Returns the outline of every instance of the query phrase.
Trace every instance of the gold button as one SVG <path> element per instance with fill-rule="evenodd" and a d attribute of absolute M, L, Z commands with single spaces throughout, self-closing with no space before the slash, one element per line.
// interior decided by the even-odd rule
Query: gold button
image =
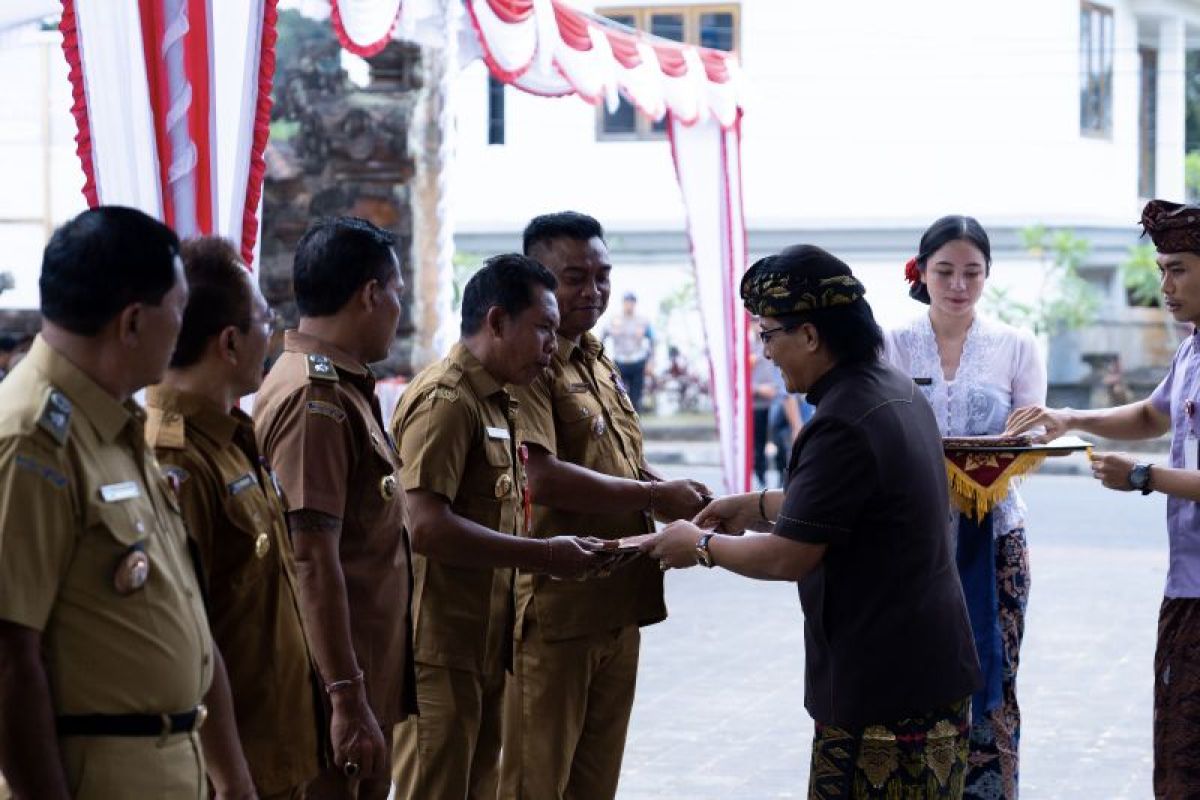
<path fill-rule="evenodd" d="M 512 477 L 507 473 L 503 473 L 497 479 L 494 490 L 496 498 L 501 498 L 507 496 L 511 491 L 513 484 Z"/>
<path fill-rule="evenodd" d="M 255 543 L 255 554 L 257 558 L 261 559 L 266 556 L 270 549 L 270 540 L 268 534 L 264 532 L 260 532 L 256 538 Z"/>
<path fill-rule="evenodd" d="M 395 496 L 397 483 L 394 475 L 390 474 L 381 478 L 379 489 L 381 497 L 385 500 L 390 500 Z"/>

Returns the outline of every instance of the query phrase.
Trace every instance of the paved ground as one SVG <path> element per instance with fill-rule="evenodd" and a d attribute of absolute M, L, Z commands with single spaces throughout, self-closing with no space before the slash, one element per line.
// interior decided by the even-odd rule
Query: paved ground
<path fill-rule="evenodd" d="M 1106 491 L 1086 477 L 1035 476 L 1026 483 L 1033 580 L 1019 688 L 1025 722 L 1022 743 L 1022 797 L 1037 800 L 1044 798 L 1146 798 L 1150 796 L 1150 697 L 1154 631 L 1165 571 L 1164 499 Z M 794 585 L 750 582 L 721 571 L 672 571 L 667 582 L 671 619 L 645 631 L 638 701 L 634 710 L 619 797 L 623 800 L 764 800 L 805 797 L 812 723 L 803 709 L 803 650 L 800 613 Z M 697 477 L 717 483 L 715 470 L 697 468 Z"/>

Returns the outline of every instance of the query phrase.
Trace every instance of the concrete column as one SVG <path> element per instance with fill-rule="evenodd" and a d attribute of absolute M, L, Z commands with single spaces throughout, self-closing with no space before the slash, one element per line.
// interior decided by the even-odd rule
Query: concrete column
<path fill-rule="evenodd" d="M 1156 161 L 1155 187 L 1157 197 L 1179 202 L 1185 200 L 1185 85 L 1186 51 L 1185 25 L 1181 17 L 1162 18 L 1159 23 L 1158 46 Z"/>

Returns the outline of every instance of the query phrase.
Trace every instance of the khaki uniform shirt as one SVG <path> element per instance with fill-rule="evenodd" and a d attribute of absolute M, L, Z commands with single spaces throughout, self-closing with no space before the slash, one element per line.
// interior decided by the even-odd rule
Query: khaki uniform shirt
<path fill-rule="evenodd" d="M 212 679 L 213 646 L 179 506 L 143 436 L 143 413 L 132 400 L 120 403 L 38 336 L 23 362 L 0 385 L 0 618 L 40 631 L 55 715 L 175 713 L 188 710 L 200 703 Z M 133 565 L 143 563 L 149 562 L 143 581 Z"/>
<path fill-rule="evenodd" d="M 549 371 L 528 387 L 513 390 L 521 405 L 521 440 L 542 447 L 557 458 L 608 475 L 631 479 L 641 479 L 644 459 L 639 418 L 622 386 L 617 369 L 594 336 L 586 332 L 577 345 L 561 336 Z M 651 559 L 642 558 L 614 571 L 611 576 L 579 582 L 550 580 L 547 576 L 521 574 L 518 581 L 518 631 L 531 602 L 544 639 L 551 642 L 632 625 L 652 624 L 666 618 L 661 571 Z M 531 535 L 542 538 L 562 534 L 617 538 L 655 530 L 652 518 L 639 511 L 588 514 L 563 511 L 535 502 Z"/>
<path fill-rule="evenodd" d="M 516 403 L 460 341 L 443 360 L 425 369 L 411 382 L 394 414 L 391 428 L 402 453 L 401 482 L 405 490 L 422 489 L 447 497 L 454 513 L 498 532 L 519 535 L 523 526 L 524 471 L 517 451 Z M 503 670 L 512 633 L 513 597 L 513 569 L 454 567 L 418 555 L 414 556 L 416 658 L 423 663 L 492 674 Z"/>
<path fill-rule="evenodd" d="M 416 711 L 411 615 L 412 572 L 403 494 L 398 485 L 399 456 L 384 429 L 370 369 L 330 344 L 294 330 L 285 333 L 285 348 L 257 395 L 254 408 L 255 432 L 261 450 L 274 468 L 281 487 L 286 511 L 306 509 L 341 519 L 340 555 L 350 615 L 351 637 L 359 667 L 364 671 L 368 699 L 376 718 L 384 729 Z M 322 676 L 327 681 L 348 676 Z"/>
<path fill-rule="evenodd" d="M 308 782 L 319 773 L 318 718 L 315 711 L 310 657 L 295 596 L 292 552 L 281 501 L 267 462 L 260 457 L 250 418 L 236 408 L 230 414 L 206 398 L 159 385 L 147 390 L 147 439 L 177 489 L 188 530 L 201 556 L 211 630 L 225 661 L 234 701 L 239 736 L 259 793 L 272 794 Z"/>

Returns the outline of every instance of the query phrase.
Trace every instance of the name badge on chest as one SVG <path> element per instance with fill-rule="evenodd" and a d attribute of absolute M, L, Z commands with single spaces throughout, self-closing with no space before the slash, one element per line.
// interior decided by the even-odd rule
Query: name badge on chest
<path fill-rule="evenodd" d="M 228 489 L 231 496 L 235 496 L 246 489 L 254 485 L 256 481 L 254 477 L 251 473 L 246 473 L 228 484 Z"/>
<path fill-rule="evenodd" d="M 137 498 L 141 496 L 140 488 L 137 482 L 133 481 L 126 481 L 119 483 L 104 485 L 99 488 L 102 501 L 106 503 L 113 503 Z"/>
<path fill-rule="evenodd" d="M 485 429 L 489 439 L 500 440 L 510 440 L 510 431 L 506 428 L 488 426 Z"/>

